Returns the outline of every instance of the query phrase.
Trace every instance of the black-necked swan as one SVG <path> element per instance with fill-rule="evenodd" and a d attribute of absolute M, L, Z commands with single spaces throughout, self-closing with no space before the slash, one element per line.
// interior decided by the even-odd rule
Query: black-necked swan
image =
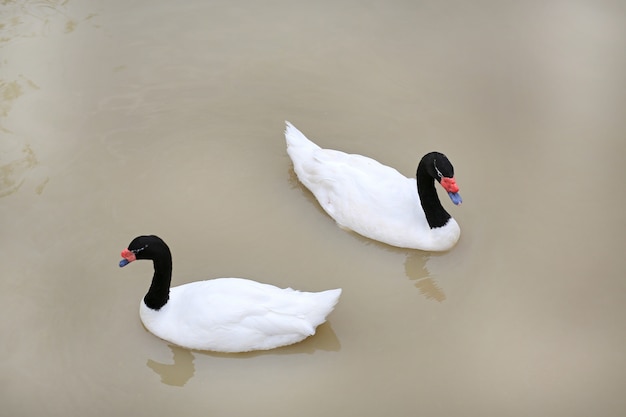
<path fill-rule="evenodd" d="M 448 193 L 453 203 L 459 205 L 462 201 L 454 176 L 454 168 L 446 156 L 438 152 L 431 152 L 423 156 L 418 165 L 416 178 L 407 178 L 396 170 L 365 156 L 327 149 L 323 149 L 308 139 L 290 123 L 286 122 L 285 134 L 287 145 L 287 152 L 293 163 L 294 170 L 300 182 L 310 190 L 322 207 L 337 223 L 341 228 L 351 230 L 365 237 L 399 247 L 433 251 L 444 251 L 454 247 L 460 236 L 460 226 L 442 206 L 433 182 L 437 180 Z"/>
<path fill-rule="evenodd" d="M 121 254 L 120 268 L 138 259 L 153 260 L 154 272 L 150 288 L 140 304 L 140 318 L 147 329 L 156 336 L 185 348 L 221 352 L 244 352 L 256 350 L 265 350 L 297 343 L 314 334 L 317 326 L 325 322 L 340 297 L 341 288 L 314 293 L 297 291 L 290 288 L 284 289 L 242 278 L 220 278 L 194 282 L 170 288 L 172 269 L 172 259 L 170 249 L 161 238 L 152 235 L 136 237 Z"/>

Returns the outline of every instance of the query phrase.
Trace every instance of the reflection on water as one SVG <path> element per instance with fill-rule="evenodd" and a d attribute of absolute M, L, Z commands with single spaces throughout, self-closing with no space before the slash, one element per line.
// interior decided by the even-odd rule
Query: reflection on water
<path fill-rule="evenodd" d="M 161 382 L 166 385 L 182 387 L 194 376 L 195 372 L 194 360 L 196 359 L 194 354 L 208 357 L 223 358 L 232 360 L 252 358 L 265 355 L 279 355 L 312 354 L 318 350 L 329 351 L 339 351 L 341 346 L 339 341 L 329 322 L 326 322 L 316 328 L 316 334 L 298 343 L 270 350 L 239 353 L 225 353 L 205 351 L 194 351 L 172 344 L 168 344 L 173 356 L 173 363 L 169 364 L 165 364 L 149 358 L 146 365 L 161 377 Z M 155 337 L 155 342 L 159 343 L 164 342 Z"/>
<path fill-rule="evenodd" d="M 194 357 L 190 350 L 175 345 L 169 344 L 168 345 L 173 355 L 173 364 L 165 364 L 149 359 L 146 365 L 161 377 L 161 382 L 167 385 L 182 387 L 192 378 L 195 372 L 194 361 Z"/>
<path fill-rule="evenodd" d="M 410 279 L 415 281 L 415 286 L 426 299 L 442 302 L 446 299 L 444 291 L 438 286 L 436 282 L 429 274 L 427 263 L 431 256 L 438 256 L 433 254 L 416 251 L 411 251 L 407 256 L 405 262 L 405 270 L 406 274 Z"/>
<path fill-rule="evenodd" d="M 274 2 L 210 0 L 150 1 L 0 0 L 0 285 L 0 332 L 9 344 L 0 361 L 0 414 L 20 416 L 117 415 L 254 416 L 258 417 L 359 415 L 364 416 L 625 416 L 623 350 L 624 283 L 624 193 L 619 192 L 619 180 L 626 178 L 625 135 L 626 14 L 617 1 L 549 2 L 390 1 L 386 2 L 278 0 Z M 311 291 L 343 287 L 342 299 L 326 324 L 302 343 L 266 352 L 215 354 L 184 350 L 140 331 L 136 295 L 145 293 L 145 281 L 111 279 L 120 240 L 143 233 L 156 233 L 173 240 L 184 254 L 175 264 L 177 283 L 214 276 L 240 276 Z M 283 136 L 284 119 L 309 127 L 334 148 L 370 155 L 409 176 L 415 172 L 415 155 L 435 148 L 453 156 L 469 204 L 453 212 L 462 228 L 462 240 L 449 252 L 438 254 L 398 249 L 340 230 L 294 176 Z"/>
<path fill-rule="evenodd" d="M 416 281 L 415 285 L 426 298 L 441 302 L 445 299 L 445 295 L 443 291 L 438 287 L 436 283 L 433 279 L 428 277 Z"/>

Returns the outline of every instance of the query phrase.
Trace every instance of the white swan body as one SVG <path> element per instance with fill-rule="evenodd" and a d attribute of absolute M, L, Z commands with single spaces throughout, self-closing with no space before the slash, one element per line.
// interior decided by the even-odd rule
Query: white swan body
<path fill-rule="evenodd" d="M 312 192 L 323 209 L 342 227 L 374 240 L 398 247 L 436 251 L 448 250 L 459 240 L 460 226 L 451 216 L 442 227 L 431 228 L 424 213 L 417 190 L 416 179 L 406 177 L 393 168 L 384 165 L 368 157 L 327 149 L 323 149 L 308 139 L 288 121 L 286 131 L 287 152 L 293 163 L 295 173 L 304 186 Z"/>
<path fill-rule="evenodd" d="M 314 334 L 317 326 L 323 323 L 334 308 L 341 294 L 341 288 L 314 293 L 297 291 L 290 288 L 282 289 L 274 286 L 240 278 L 221 278 L 194 282 L 170 288 L 171 274 L 171 254 L 166 244 L 157 236 L 141 236 L 134 239 L 126 250 L 122 251 L 121 267 L 137 259 L 150 259 L 154 261 L 155 274 L 150 289 L 140 304 L 140 318 L 147 329 L 156 336 L 185 348 L 221 352 L 244 352 L 256 350 L 265 350 L 297 343 Z"/>
<path fill-rule="evenodd" d="M 207 350 L 222 352 L 240 352 L 271 349 L 299 342 L 314 334 L 317 326 L 325 322 L 327 316 L 333 309 L 341 293 L 340 289 L 331 290 L 315 293 L 297 291 L 290 288 L 282 289 L 274 286 L 240 278 L 221 278 L 195 282 L 171 288 L 169 301 L 160 310 L 154 310 L 148 307 L 142 299 L 140 306 L 140 318 L 147 329 L 156 336 L 173 343 L 190 349 Z"/>

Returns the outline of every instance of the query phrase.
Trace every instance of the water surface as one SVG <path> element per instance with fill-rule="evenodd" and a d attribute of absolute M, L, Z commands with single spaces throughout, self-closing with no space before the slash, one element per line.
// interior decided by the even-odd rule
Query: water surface
<path fill-rule="evenodd" d="M 625 194 L 626 10 L 620 2 L 389 1 L 382 3 L 350 1 L 183 1 L 39 1 L 3 1 L 0 16 L 0 248 L 1 415 L 17 416 L 118 415 L 393 416 L 622 416 L 626 411 L 623 323 L 626 303 L 624 272 Z M 139 262 L 120 271 L 118 254 L 137 234 L 160 234 L 174 251 L 174 285 L 211 277 L 236 276 L 312 291 L 343 287 L 341 302 L 315 337 L 293 346 L 260 353 L 223 356 L 174 347 L 145 331 L 138 317 L 138 306 L 149 285 L 151 264 Z M 462 227 L 462 238 L 452 251 L 437 254 L 389 247 L 338 229 L 295 178 L 286 154 L 283 131 L 287 119 L 322 146 L 371 156 L 411 177 L 422 154 L 437 149 L 453 161 L 464 204 L 458 207 L 441 198 Z"/>

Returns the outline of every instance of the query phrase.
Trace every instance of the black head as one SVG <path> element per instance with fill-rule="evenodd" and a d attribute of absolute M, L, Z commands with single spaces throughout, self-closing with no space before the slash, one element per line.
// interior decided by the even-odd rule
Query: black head
<path fill-rule="evenodd" d="M 132 240 L 127 249 L 122 251 L 121 255 L 124 259 L 120 263 L 120 268 L 135 260 L 148 259 L 148 260 L 171 259 L 171 255 L 168 247 L 162 239 L 154 235 L 148 235 L 144 236 L 139 236 Z"/>
<path fill-rule="evenodd" d="M 454 167 L 447 157 L 443 153 L 437 152 L 430 152 L 422 157 L 418 166 L 417 173 L 418 190 L 423 205 L 429 203 L 425 200 L 431 200 L 439 204 L 433 184 L 433 179 L 437 180 L 447 192 L 452 201 L 456 205 L 461 204 L 462 199 L 459 193 L 459 188 L 454 177 Z"/>
<path fill-rule="evenodd" d="M 454 178 L 454 167 L 447 157 L 443 153 L 437 152 L 431 152 L 423 156 L 420 162 L 427 174 L 439 182 L 441 182 L 441 178 Z"/>
<path fill-rule="evenodd" d="M 151 256 L 158 253 L 160 248 L 166 246 L 164 241 L 158 237 L 154 235 L 147 235 L 145 236 L 139 236 L 132 240 L 128 246 L 128 250 L 135 253 L 137 259 L 153 259 Z"/>

